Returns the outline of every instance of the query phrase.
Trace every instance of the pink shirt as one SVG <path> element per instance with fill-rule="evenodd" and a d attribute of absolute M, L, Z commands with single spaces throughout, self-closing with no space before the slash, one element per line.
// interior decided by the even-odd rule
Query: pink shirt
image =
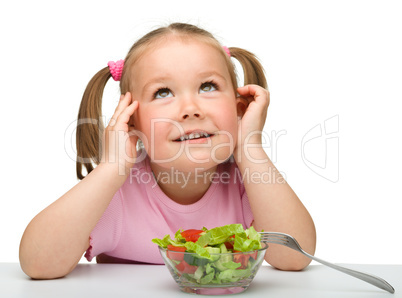
<path fill-rule="evenodd" d="M 166 234 L 170 234 L 172 238 L 178 229 L 200 229 L 204 227 L 210 229 L 214 227 L 235 223 L 241 223 L 246 228 L 250 227 L 253 217 L 246 192 L 241 179 L 241 175 L 235 163 L 230 161 L 219 165 L 211 186 L 202 198 L 194 204 L 182 205 L 175 202 L 165 195 L 156 182 L 151 170 L 148 157 L 131 168 L 131 174 L 123 185 L 116 193 L 107 209 L 90 235 L 90 246 L 84 256 L 90 261 L 95 256 L 102 254 L 114 258 L 137 262 L 163 264 L 157 245 L 150 241 L 154 238 L 163 238 Z"/>

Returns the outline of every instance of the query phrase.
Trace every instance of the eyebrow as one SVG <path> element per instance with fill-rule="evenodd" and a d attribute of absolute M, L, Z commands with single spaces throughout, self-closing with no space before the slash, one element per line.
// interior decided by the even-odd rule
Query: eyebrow
<path fill-rule="evenodd" d="M 216 76 L 218 77 L 226 82 L 226 79 L 223 75 L 216 71 L 207 71 L 205 72 L 200 72 L 198 75 L 201 77 L 207 77 Z"/>
<path fill-rule="evenodd" d="M 143 88 L 144 90 L 148 89 L 150 85 L 161 83 L 170 80 L 171 76 L 169 75 L 163 75 L 153 78 L 145 84 Z M 223 75 L 216 71 L 204 71 L 206 72 L 201 72 L 196 75 L 202 78 L 204 78 L 216 76 L 220 78 L 222 80 L 226 82 L 227 81 L 225 77 Z"/>
<path fill-rule="evenodd" d="M 156 77 L 152 79 L 145 84 L 143 88 L 143 90 L 148 90 L 150 85 L 161 83 L 165 82 L 166 81 L 171 77 L 167 75 L 163 75 L 165 76 Z"/>

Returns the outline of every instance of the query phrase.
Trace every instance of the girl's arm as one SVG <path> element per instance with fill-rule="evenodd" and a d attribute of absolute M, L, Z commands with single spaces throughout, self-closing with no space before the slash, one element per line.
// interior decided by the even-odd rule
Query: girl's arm
<path fill-rule="evenodd" d="M 124 163 L 125 171 L 122 172 L 118 162 L 108 162 L 108 157 L 114 156 L 114 161 L 123 160 L 118 156 L 119 152 L 115 152 L 111 150 L 104 150 L 101 163 L 79 183 L 60 198 L 37 215 L 28 225 L 22 237 L 20 245 L 20 261 L 21 267 L 26 274 L 33 278 L 40 279 L 46 279 L 62 277 L 72 271 L 89 245 L 89 235 L 108 206 L 115 193 L 125 181 L 131 164 L 135 159 L 135 145 L 136 139 L 128 136 L 129 128 L 128 124 L 130 117 L 138 107 L 138 102 L 131 103 L 131 97 L 129 93 L 121 99 L 112 119 L 114 126 L 110 125 L 105 129 L 104 148 L 115 148 L 115 138 L 110 137 L 113 133 L 124 131 L 125 141 L 120 139 L 120 144 L 124 143 L 132 154 L 131 162 L 127 163 L 127 156 L 124 156 Z"/>
<path fill-rule="evenodd" d="M 261 139 L 261 132 L 265 122 L 269 100 L 269 94 L 267 90 L 255 85 L 249 85 L 238 89 L 239 94 L 249 102 L 247 109 L 239 125 L 239 133 L 238 144 L 234 154 L 238 166 L 243 176 L 245 186 L 254 218 L 254 227 L 258 230 L 281 232 L 289 234 L 295 237 L 305 251 L 313 255 L 315 251 L 316 239 L 315 227 L 311 216 L 297 196 L 272 163 L 263 149 Z M 266 256 L 266 261 L 276 268 L 283 270 L 301 270 L 309 264 L 311 260 L 299 253 L 286 247 L 275 244 L 270 244 Z"/>

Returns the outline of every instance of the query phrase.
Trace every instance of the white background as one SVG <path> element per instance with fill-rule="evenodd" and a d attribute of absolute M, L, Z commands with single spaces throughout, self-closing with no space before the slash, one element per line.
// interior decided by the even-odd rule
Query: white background
<path fill-rule="evenodd" d="M 402 12 L 398 1 L 208 1 L 65 1 L 3 1 L 0 5 L 0 116 L 1 140 L 0 153 L 2 174 L 0 192 L 0 262 L 17 262 L 19 242 L 25 227 L 36 214 L 76 184 L 74 153 L 74 124 L 83 91 L 90 78 L 110 60 L 122 59 L 134 41 L 150 30 L 173 21 L 183 21 L 199 25 L 212 32 L 224 45 L 243 47 L 255 53 L 261 60 L 267 72 L 271 101 L 265 131 L 271 142 L 267 151 L 311 213 L 316 223 L 318 238 L 316 255 L 329 261 L 344 263 L 369 263 L 402 264 L 400 231 L 402 226 L 401 211 L 401 154 L 402 46 L 401 42 Z M 118 99 L 118 84 L 112 80 L 108 83 L 104 103 L 104 116 L 109 119 Z M 320 127 L 333 135 L 319 137 Z"/>

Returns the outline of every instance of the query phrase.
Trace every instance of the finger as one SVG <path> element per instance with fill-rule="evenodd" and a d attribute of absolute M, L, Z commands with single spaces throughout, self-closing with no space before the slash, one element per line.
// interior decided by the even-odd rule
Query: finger
<path fill-rule="evenodd" d="M 122 112 L 131 102 L 131 96 L 130 92 L 128 92 L 125 94 L 120 96 L 120 99 L 117 107 L 116 108 L 114 113 L 109 123 L 109 126 L 114 126 L 116 123 L 117 119 Z"/>
<path fill-rule="evenodd" d="M 246 98 L 250 103 L 250 100 L 254 99 L 256 101 L 264 101 L 262 102 L 269 105 L 270 97 L 269 99 L 269 94 L 268 90 L 265 89 L 260 86 L 251 84 L 241 87 L 238 88 L 237 91 L 240 95 Z"/>
<path fill-rule="evenodd" d="M 257 85 L 255 85 L 249 84 L 251 85 L 246 85 L 237 89 L 238 93 L 243 96 L 253 96 L 253 97 L 258 94 L 261 90 L 266 90 L 261 87 Z"/>
<path fill-rule="evenodd" d="M 255 99 L 256 91 L 253 85 L 245 85 L 247 86 L 239 87 L 237 90 L 237 91 L 241 97 L 245 99 L 247 101 L 247 105 Z"/>
<path fill-rule="evenodd" d="M 131 116 L 133 115 L 138 108 L 139 104 L 138 101 L 133 101 L 130 105 L 125 108 L 119 115 L 116 120 L 116 125 L 123 125 L 128 128 Z"/>

